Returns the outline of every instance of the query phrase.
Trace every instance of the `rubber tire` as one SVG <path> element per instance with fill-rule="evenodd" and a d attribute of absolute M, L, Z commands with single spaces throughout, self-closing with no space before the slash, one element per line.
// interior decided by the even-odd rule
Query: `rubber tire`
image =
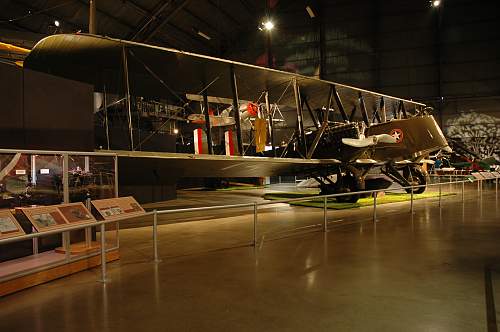
<path fill-rule="evenodd" d="M 360 197 L 360 195 L 348 195 L 350 196 L 346 196 L 336 197 L 335 200 L 340 203 L 356 203 Z M 347 188 L 343 188 L 345 189 L 341 191 L 331 190 L 331 189 L 327 187 L 323 187 L 322 189 L 321 187 L 320 195 L 327 195 L 334 194 L 352 192 Z"/>
<path fill-rule="evenodd" d="M 427 181 L 426 182 L 426 177 L 424 173 L 420 168 L 414 167 L 411 172 L 414 179 L 415 180 L 416 178 L 417 185 L 426 185 Z M 426 187 L 417 187 L 419 188 L 414 188 L 413 193 L 416 194 L 420 194 L 426 191 Z M 403 169 L 403 175 L 409 182 L 410 174 L 408 168 Z M 411 193 L 411 188 L 404 189 L 407 193 Z"/>
<path fill-rule="evenodd" d="M 359 194 L 354 194 L 352 195 L 346 196 L 336 197 L 336 201 L 340 203 L 355 203 L 359 200 L 360 196 Z M 345 191 L 343 192 L 352 192 L 349 190 Z"/>
<path fill-rule="evenodd" d="M 355 192 L 360 190 L 360 184 L 357 179 L 352 175 L 350 175 L 343 179 L 344 182 L 347 186 L 341 189 L 340 192 L 342 193 Z M 353 194 L 353 195 L 337 197 L 336 200 L 340 203 L 355 203 L 359 200 L 360 196 L 359 194 Z"/>

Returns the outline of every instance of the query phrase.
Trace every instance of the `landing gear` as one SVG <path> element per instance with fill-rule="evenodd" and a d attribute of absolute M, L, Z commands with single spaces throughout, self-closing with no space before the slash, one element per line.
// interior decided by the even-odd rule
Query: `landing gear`
<path fill-rule="evenodd" d="M 355 192 L 363 190 L 363 182 L 361 178 L 356 176 L 351 173 L 344 174 L 337 174 L 337 182 L 329 182 L 319 181 L 321 190 L 320 194 L 324 195 Z M 337 202 L 346 203 L 356 203 L 360 197 L 359 193 L 351 195 L 336 197 Z"/>
<path fill-rule="evenodd" d="M 408 166 L 403 169 L 403 176 L 408 182 L 411 186 L 415 187 L 412 193 L 419 194 L 423 193 L 426 189 L 425 184 L 426 186 L 427 181 L 425 172 L 421 168 L 420 166 Z M 407 193 L 411 193 L 411 188 L 405 189 Z M 416 187 L 415 186 L 420 186 Z"/>
<path fill-rule="evenodd" d="M 408 187 L 413 186 L 413 193 L 418 194 L 423 193 L 426 189 L 425 185 L 427 184 L 426 174 L 419 165 L 414 164 L 404 165 L 403 167 L 392 164 L 388 164 L 386 168 L 382 168 L 382 173 L 386 175 L 394 181 L 401 185 L 403 187 Z M 411 193 L 411 188 L 404 189 L 407 193 Z M 415 187 L 417 186 L 423 186 L 421 187 Z M 401 169 L 403 174 L 401 174 Z"/>

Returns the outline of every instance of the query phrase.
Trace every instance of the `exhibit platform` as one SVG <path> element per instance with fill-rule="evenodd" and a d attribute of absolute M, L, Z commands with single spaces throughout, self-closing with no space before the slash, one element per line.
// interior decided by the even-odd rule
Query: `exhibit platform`
<path fill-rule="evenodd" d="M 0 282 L 0 297 L 17 292 L 21 290 L 41 284 L 70 275 L 79 272 L 93 268 L 101 265 L 101 259 L 97 251 L 92 257 L 84 257 L 78 260 L 67 263 L 50 268 L 45 268 L 37 272 L 33 272 L 27 275 L 22 276 L 4 282 Z M 41 265 L 50 265 L 65 259 L 65 254 L 53 252 L 48 252 L 32 256 L 22 258 L 13 262 L 2 263 L 0 277 L 1 279 L 4 275 L 1 274 L 10 274 L 22 272 L 27 268 L 35 268 Z M 113 249 L 106 253 L 106 261 L 109 262 L 120 259 L 119 249 Z"/>

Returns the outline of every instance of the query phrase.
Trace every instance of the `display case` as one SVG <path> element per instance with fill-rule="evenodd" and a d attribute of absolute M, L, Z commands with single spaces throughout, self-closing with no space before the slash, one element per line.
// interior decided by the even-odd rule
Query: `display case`
<path fill-rule="evenodd" d="M 114 154 L 104 153 L 85 153 L 63 152 L 37 151 L 21 150 L 23 151 L 0 150 L 0 208 L 12 208 L 35 205 L 49 205 L 73 202 L 83 202 L 87 199 L 100 199 L 116 197 L 118 192 L 117 179 L 117 158 Z"/>
<path fill-rule="evenodd" d="M 0 244 L 0 296 L 19 289 L 14 283 L 30 286 L 85 269 L 99 264 L 100 240 L 100 228 L 94 225 L 97 221 L 91 211 L 91 200 L 116 198 L 118 193 L 117 174 L 117 156 L 110 153 L 86 153 L 47 151 L 22 151 L 0 150 L 0 240 L 9 239 L 8 243 Z M 105 251 L 110 259 L 118 259 L 118 223 L 112 223 L 105 226 Z M 30 234 L 37 234 L 29 240 Z M 78 230 L 72 229 L 81 226 Z"/>

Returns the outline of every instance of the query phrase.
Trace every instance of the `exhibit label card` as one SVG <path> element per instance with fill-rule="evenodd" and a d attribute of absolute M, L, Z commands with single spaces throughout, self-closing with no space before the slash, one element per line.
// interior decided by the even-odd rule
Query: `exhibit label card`
<path fill-rule="evenodd" d="M 68 223 L 73 224 L 91 223 L 96 222 L 95 218 L 92 215 L 84 205 L 80 202 L 76 203 L 73 203 L 56 205 L 59 210 Z"/>
<path fill-rule="evenodd" d="M 15 218 L 9 210 L 2 210 L 0 213 L 0 239 L 12 237 L 22 235 L 26 234 L 25 233 Z"/>
<path fill-rule="evenodd" d="M 92 201 L 93 205 L 102 217 L 107 220 L 116 219 L 121 219 L 125 217 L 138 216 L 144 214 L 145 212 L 144 210 L 139 204 L 131 195 L 127 197 L 116 198 L 97 200 Z"/>
<path fill-rule="evenodd" d="M 21 210 L 26 216 L 38 232 L 41 232 L 63 227 L 70 225 L 56 206 L 43 206 L 45 207 L 23 208 Z"/>

